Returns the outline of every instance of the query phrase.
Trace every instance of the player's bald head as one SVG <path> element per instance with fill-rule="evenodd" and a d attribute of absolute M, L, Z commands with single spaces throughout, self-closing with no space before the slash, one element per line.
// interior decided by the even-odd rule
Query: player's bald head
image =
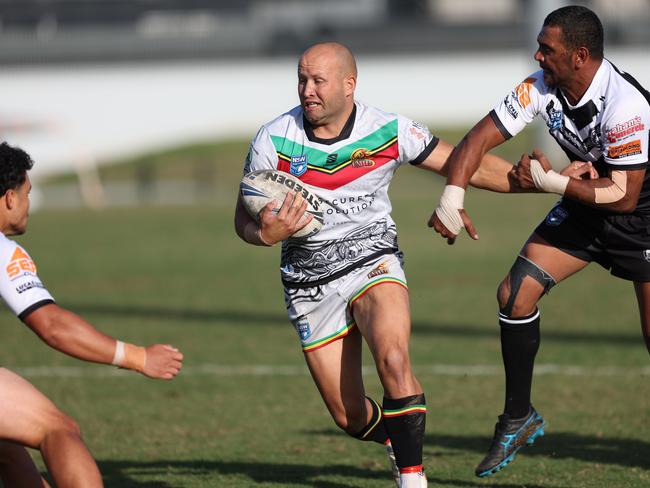
<path fill-rule="evenodd" d="M 353 76 L 355 79 L 357 75 L 357 70 L 355 58 L 349 49 L 345 46 L 336 42 L 327 42 L 317 44 L 307 49 L 300 58 L 299 65 L 316 63 L 321 64 L 326 64 L 332 69 L 337 70 L 342 77 Z"/>

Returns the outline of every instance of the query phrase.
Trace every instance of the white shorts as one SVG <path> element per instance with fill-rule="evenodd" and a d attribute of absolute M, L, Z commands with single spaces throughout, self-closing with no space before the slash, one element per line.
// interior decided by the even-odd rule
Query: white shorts
<path fill-rule="evenodd" d="M 310 352 L 348 335 L 355 325 L 351 310 L 352 304 L 372 287 L 386 283 L 394 283 L 407 288 L 401 253 L 382 256 L 372 261 L 340 278 L 327 283 L 309 288 L 291 289 L 285 287 L 285 299 L 289 317 L 299 336 L 302 346 L 303 352 Z"/>

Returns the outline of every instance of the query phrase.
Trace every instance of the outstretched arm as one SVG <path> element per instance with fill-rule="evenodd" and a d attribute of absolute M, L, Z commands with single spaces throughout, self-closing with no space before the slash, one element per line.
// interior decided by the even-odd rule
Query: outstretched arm
<path fill-rule="evenodd" d="M 469 180 L 471 186 L 496 192 L 509 193 L 524 191 L 518 186 L 517 181 L 513 175 L 514 166 L 509 162 L 497 156 L 490 154 L 486 154 L 481 161 L 479 167 Z M 455 147 L 441 139 L 429 156 L 420 164 L 416 167 L 429 170 L 443 176 L 448 176 L 449 163 L 449 158 Z"/>
<path fill-rule="evenodd" d="M 505 139 L 490 115 L 487 115 L 470 130 L 451 153 L 446 164 L 448 173 L 447 182 L 438 206 L 430 218 L 428 223 L 429 227 L 433 227 L 442 237 L 447 238 L 448 244 L 453 244 L 461 229 L 465 228 L 472 239 L 478 239 L 478 235 L 470 218 L 464 210 L 464 194 L 468 184 L 481 165 L 484 157 L 490 149 L 502 143 Z M 496 177 L 488 171 L 485 181 L 479 176 L 483 188 L 501 184 L 502 188 L 510 188 L 510 184 L 503 183 L 503 174 L 497 173 Z"/>
<path fill-rule="evenodd" d="M 55 304 L 47 304 L 28 314 L 23 320 L 27 326 L 31 329 L 46 343 L 53 348 L 73 357 L 92 362 L 107 364 L 114 364 L 121 367 L 132 369 L 152 378 L 171 379 L 179 373 L 182 365 L 182 353 L 170 345 L 155 344 L 145 348 L 123 343 L 104 334 L 96 329 L 89 323 L 79 316 Z"/>
<path fill-rule="evenodd" d="M 606 176 L 583 179 L 569 178 L 554 171 L 546 157 L 540 150 L 536 149 L 533 153 L 533 159 L 524 156 L 520 161 L 515 172 L 519 184 L 527 188 L 536 188 L 540 191 L 559 194 L 587 205 L 613 212 L 624 213 L 632 212 L 636 207 L 645 175 L 645 169 L 635 170 L 610 170 Z"/>

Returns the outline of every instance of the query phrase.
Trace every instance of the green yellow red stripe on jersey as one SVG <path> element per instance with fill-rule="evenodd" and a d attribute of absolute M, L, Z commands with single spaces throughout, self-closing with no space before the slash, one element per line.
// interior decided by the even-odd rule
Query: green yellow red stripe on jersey
<path fill-rule="evenodd" d="M 392 283 L 400 285 L 407 289 L 408 289 L 406 282 L 397 278 L 391 277 L 383 277 L 372 281 L 368 283 L 360 290 L 349 300 L 349 304 L 351 305 L 358 299 L 366 293 L 371 288 L 380 284 L 388 283 Z"/>
<path fill-rule="evenodd" d="M 348 335 L 356 325 L 353 319 L 343 327 L 332 334 L 318 341 L 313 342 L 302 346 L 303 352 L 310 352 L 325 346 L 331 343 Z"/>

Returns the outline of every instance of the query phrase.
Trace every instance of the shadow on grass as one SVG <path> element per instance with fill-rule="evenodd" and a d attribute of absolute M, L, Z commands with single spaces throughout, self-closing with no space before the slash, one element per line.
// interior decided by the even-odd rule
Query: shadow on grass
<path fill-rule="evenodd" d="M 210 325 L 219 325 L 219 323 L 270 325 L 276 326 L 289 323 L 287 317 L 282 314 L 268 314 L 242 310 L 210 310 L 174 308 L 162 306 L 158 307 L 148 306 L 76 303 L 65 303 L 64 306 L 80 314 L 94 314 L 169 321 L 184 321 L 203 322 Z M 577 342 L 587 344 L 607 344 L 619 346 L 642 347 L 643 342 L 640 334 L 595 333 L 586 331 L 576 332 L 561 330 L 559 331 L 542 331 L 542 337 L 544 341 L 559 342 Z M 413 321 L 413 336 L 438 336 L 468 338 L 491 338 L 498 340 L 499 332 L 496 320 L 493 328 L 480 328 L 459 324 L 447 324 L 419 321 Z"/>
<path fill-rule="evenodd" d="M 544 436 L 538 439 L 532 447 L 526 447 L 519 452 L 525 456 L 544 457 L 556 459 L 572 459 L 584 462 L 650 470 L 650 442 L 633 439 L 599 437 L 565 432 L 547 432 Z M 448 449 L 475 452 L 477 455 L 476 459 L 477 465 L 488 448 L 492 437 L 468 436 L 437 434 L 428 434 L 425 438 L 425 456 L 436 458 L 442 458 L 456 455 L 446 450 Z M 341 435 L 336 429 L 325 429 L 320 431 L 312 431 L 308 433 L 327 436 Z"/>
<path fill-rule="evenodd" d="M 350 487 L 349 478 L 356 478 L 360 480 L 370 480 L 374 483 L 388 487 L 391 482 L 389 473 L 376 471 L 344 465 L 325 465 L 321 466 L 301 464 L 278 464 L 258 462 L 230 462 L 205 460 L 137 462 L 139 461 L 98 461 L 106 488 L 176 488 L 192 486 L 192 477 L 198 482 L 209 483 L 212 477 L 223 476 L 236 476 L 239 482 L 234 479 L 228 480 L 228 486 L 257 486 L 261 484 L 281 484 L 286 486 L 301 485 L 317 488 L 343 488 Z M 169 481 L 138 481 L 138 478 L 148 477 L 153 478 L 163 478 L 167 476 L 185 480 L 182 484 Z M 331 481 L 318 478 L 333 477 L 348 478 L 344 481 Z M 209 486 L 219 486 L 217 483 Z"/>
<path fill-rule="evenodd" d="M 346 465 L 324 465 L 320 466 L 300 464 L 277 464 L 254 462 L 228 462 L 201 460 L 189 461 L 167 461 L 141 462 L 124 460 L 126 461 L 98 461 L 106 488 L 178 488 L 192 486 L 192 478 L 196 477 L 196 482 L 210 483 L 211 477 L 224 476 L 236 476 L 239 481 L 232 479 L 228 480 L 228 486 L 239 486 L 246 487 L 264 484 L 290 486 L 299 485 L 317 488 L 349 488 L 372 482 L 374 486 L 388 488 L 394 486 L 388 470 L 380 472 Z M 485 488 L 487 484 L 477 481 L 452 480 L 429 477 L 429 485 L 468 488 Z M 167 476 L 185 480 L 181 484 L 171 481 L 138 481 L 138 478 L 148 477 L 153 478 L 163 478 Z M 525 488 L 561 488 L 560 486 L 547 484 L 541 485 L 527 484 Z M 499 483 L 501 488 L 521 488 L 521 484 Z M 340 481 L 323 480 L 319 478 L 334 476 L 347 479 Z M 351 478 L 359 480 L 357 485 Z M 209 486 L 220 486 L 216 484 Z"/>

